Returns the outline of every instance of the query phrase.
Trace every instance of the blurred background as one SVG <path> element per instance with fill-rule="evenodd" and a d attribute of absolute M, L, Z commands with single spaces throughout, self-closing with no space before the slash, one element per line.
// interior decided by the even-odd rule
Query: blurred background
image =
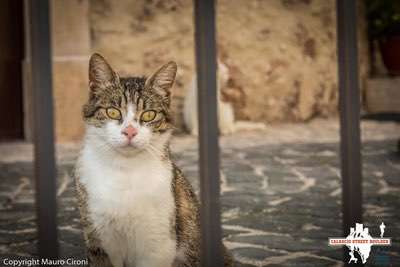
<path fill-rule="evenodd" d="M 221 89 L 224 101 L 232 104 L 236 119 L 268 123 L 285 122 L 307 122 L 315 118 L 328 118 L 337 116 L 338 97 L 336 47 L 335 1 L 302 0 L 242 1 L 228 1 L 220 0 L 217 9 L 218 59 L 228 68 L 227 81 Z M 176 60 L 179 68 L 174 94 L 173 107 L 178 128 L 184 130 L 182 111 L 186 89 L 190 87 L 194 72 L 194 36 L 192 2 L 185 0 L 143 0 L 137 1 L 74 0 L 70 1 L 54 1 L 52 8 L 53 75 L 57 142 L 77 141 L 82 137 L 83 125 L 81 118 L 81 107 L 87 96 L 87 62 L 91 52 L 98 52 L 104 55 L 121 75 L 148 75 L 160 65 L 170 60 Z M 399 74 L 398 30 L 399 8 L 397 1 L 359 1 L 359 12 L 358 29 L 361 96 L 364 113 L 398 112 L 400 108 L 398 86 L 399 80 L 387 74 Z M 29 64 L 29 33 L 24 21 L 23 0 L 2 2 L 1 80 L 3 84 L 12 86 L 13 90 L 2 90 L 1 105 L 2 112 L 10 115 L 1 118 L 0 138 L 32 140 L 32 121 Z"/>
<path fill-rule="evenodd" d="M 339 152 L 336 10 L 335 0 L 219 0 L 217 6 L 217 36 L 218 58 L 225 71 L 219 78 L 220 102 L 230 105 L 236 122 L 250 122 L 222 137 L 222 213 L 225 240 L 240 266 L 340 266 L 343 257 L 341 249 L 327 247 L 328 237 L 341 235 L 340 211 L 341 207 Z M 58 164 L 60 209 L 59 216 L 62 256 L 84 257 L 79 221 L 76 210 L 71 172 L 84 131 L 81 108 L 88 95 L 88 60 L 91 53 L 100 52 L 120 75 L 148 75 L 165 62 L 172 60 L 178 63 L 178 73 L 173 94 L 173 107 L 178 134 L 173 141 L 174 155 L 197 189 L 197 139 L 189 134 L 184 122 L 184 104 L 195 74 L 193 9 L 192 0 L 56 0 L 51 2 L 51 22 L 54 106 Z M 378 252 L 379 258 L 370 262 L 371 266 L 382 262 L 394 265 L 400 261 L 398 240 L 400 232 L 398 207 L 400 203 L 397 196 L 400 191 L 400 161 L 397 150 L 400 115 L 400 1 L 380 0 L 359 0 L 358 5 L 358 49 L 364 166 L 365 210 L 366 222 L 374 236 L 378 236 L 378 226 L 383 219 L 395 242 L 391 248 Z M 23 0 L 2 0 L 0 4 L 0 188 L 1 212 L 0 257 L 25 257 L 35 254 L 35 225 L 32 183 L 32 101 L 28 13 Z"/>

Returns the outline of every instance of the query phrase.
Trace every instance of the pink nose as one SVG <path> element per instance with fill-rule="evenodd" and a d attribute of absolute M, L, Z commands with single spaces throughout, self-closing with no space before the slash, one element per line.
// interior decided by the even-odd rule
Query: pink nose
<path fill-rule="evenodd" d="M 128 126 L 122 130 L 122 134 L 126 136 L 127 137 L 129 141 L 134 137 L 136 136 L 138 132 L 137 129 L 130 125 Z"/>

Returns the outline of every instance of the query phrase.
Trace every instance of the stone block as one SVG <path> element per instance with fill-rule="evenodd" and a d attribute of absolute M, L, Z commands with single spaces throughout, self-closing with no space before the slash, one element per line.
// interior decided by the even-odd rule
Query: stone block
<path fill-rule="evenodd" d="M 369 113 L 399 112 L 400 112 L 400 78 L 375 78 L 367 80 L 367 86 L 365 94 L 366 98 L 366 108 Z"/>
<path fill-rule="evenodd" d="M 89 53 L 90 49 L 89 18 L 89 0 L 58 0 L 56 1 L 51 1 L 52 39 L 52 50 L 53 56 L 74 56 L 72 57 L 81 56 L 85 56 Z"/>
<path fill-rule="evenodd" d="M 55 117 L 55 133 L 57 142 L 66 142 L 79 140 L 82 136 L 84 129 L 81 112 L 82 106 L 85 102 L 88 94 L 87 77 L 87 60 L 81 61 L 53 61 L 53 90 Z"/>

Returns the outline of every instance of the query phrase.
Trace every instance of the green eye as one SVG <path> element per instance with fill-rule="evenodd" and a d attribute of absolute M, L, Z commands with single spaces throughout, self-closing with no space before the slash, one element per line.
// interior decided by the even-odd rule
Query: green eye
<path fill-rule="evenodd" d="M 116 120 L 120 120 L 121 118 L 121 113 L 118 109 L 114 108 L 107 108 L 106 110 L 107 116 L 111 119 Z"/>
<path fill-rule="evenodd" d="M 148 110 L 150 111 L 144 111 L 146 112 L 142 113 L 141 117 L 141 121 L 145 122 L 149 122 L 155 119 L 156 115 L 156 112 L 152 110 Z"/>

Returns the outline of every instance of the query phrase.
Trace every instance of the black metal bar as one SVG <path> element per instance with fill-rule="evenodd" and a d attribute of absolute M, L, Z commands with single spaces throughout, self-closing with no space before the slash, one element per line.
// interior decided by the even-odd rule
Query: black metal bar
<path fill-rule="evenodd" d="M 56 214 L 56 174 L 54 153 L 53 112 L 51 50 L 49 0 L 42 0 L 40 1 L 26 1 L 30 6 L 31 43 L 33 100 L 34 118 L 35 167 L 36 203 L 37 212 L 39 256 L 42 258 L 52 258 L 54 259 L 58 257 L 58 244 Z"/>
<path fill-rule="evenodd" d="M 220 204 L 219 157 L 218 131 L 217 112 L 216 73 L 215 9 L 215 4 L 213 0 L 196 0 L 194 8 L 195 20 L 195 33 L 196 53 L 198 96 L 199 132 L 200 170 L 201 208 L 201 219 L 202 243 L 201 247 L 202 253 L 202 266 L 223 266 L 223 258 L 221 242 Z"/>
<path fill-rule="evenodd" d="M 341 151 L 342 198 L 343 226 L 343 232 L 346 237 L 349 233 L 350 227 L 354 227 L 356 222 L 362 223 L 362 183 L 361 160 L 360 123 L 360 96 L 358 78 L 357 26 L 357 1 L 353 0 L 337 0 L 337 23 L 338 45 L 339 91 L 340 123 Z"/>

